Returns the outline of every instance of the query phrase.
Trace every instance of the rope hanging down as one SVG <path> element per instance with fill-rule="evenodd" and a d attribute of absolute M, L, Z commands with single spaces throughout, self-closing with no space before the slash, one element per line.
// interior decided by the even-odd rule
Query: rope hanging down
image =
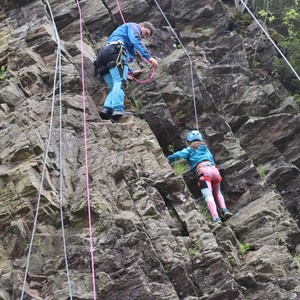
<path fill-rule="evenodd" d="M 81 62 L 82 84 L 82 92 L 83 112 L 83 116 L 84 138 L 84 144 L 85 162 L 86 184 L 87 193 L 88 211 L 88 218 L 90 238 L 90 250 L 91 264 L 92 274 L 93 292 L 94 300 L 96 299 L 96 289 L 95 272 L 94 268 L 93 243 L 92 231 L 91 210 L 90 192 L 89 185 L 89 176 L 88 163 L 87 140 L 86 110 L 85 95 L 85 83 L 84 72 L 83 39 L 83 28 L 82 23 L 83 23 L 80 4 L 78 0 L 76 0 L 77 5 L 79 13 L 80 29 L 80 38 L 81 58 Z"/>
<path fill-rule="evenodd" d="M 192 92 L 194 107 L 195 119 L 196 125 L 196 129 L 199 131 L 198 117 L 197 112 L 197 108 L 195 92 L 194 80 L 193 69 L 193 65 L 192 60 L 187 50 L 182 43 L 172 26 L 168 20 L 166 16 L 162 10 L 160 6 L 156 0 L 154 0 L 158 8 L 165 19 L 174 35 L 180 44 L 182 48 L 185 52 L 189 60 L 190 68 L 191 82 L 192 88 Z"/>
<path fill-rule="evenodd" d="M 57 29 L 53 14 L 48 0 L 47 0 L 47 5 L 49 9 L 54 30 L 57 44 L 58 45 L 57 50 L 59 53 L 59 110 L 59 161 L 60 175 L 59 186 L 60 192 L 59 196 L 60 202 L 60 212 L 61 222 L 62 234 L 64 253 L 64 257 L 65 261 L 69 292 L 70 300 L 72 300 L 72 293 L 70 277 L 68 265 L 67 250 L 65 234 L 64 228 L 63 207 L 63 161 L 62 163 L 63 154 L 62 141 L 63 143 L 62 130 L 62 78 L 61 53 L 61 49 L 60 38 Z"/>
<path fill-rule="evenodd" d="M 22 291 L 21 297 L 20 299 L 22 300 L 24 296 L 25 289 L 29 266 L 30 262 L 30 258 L 32 249 L 33 241 L 36 229 L 38 215 L 40 203 L 41 195 L 41 193 L 45 176 L 46 165 L 47 163 L 49 150 L 51 141 L 53 122 L 54 103 L 55 99 L 55 94 L 56 78 L 58 66 L 59 56 L 59 52 L 57 52 L 56 58 L 56 62 L 54 78 L 53 90 L 52 103 L 51 108 L 50 121 L 48 135 L 48 139 L 45 154 L 42 171 L 42 173 L 39 190 L 38 193 L 36 209 L 34 221 L 31 238 L 29 246 L 28 254 L 27 258 Z"/>
<path fill-rule="evenodd" d="M 152 67 L 152 72 L 150 78 L 146 80 L 140 80 L 136 78 L 131 74 L 130 74 L 133 79 L 134 80 L 141 84 L 145 84 L 150 82 L 154 79 L 155 73 L 154 69 Z M 116 2 L 120 15 L 122 19 L 123 23 L 126 23 L 125 19 L 122 12 L 120 5 L 118 0 L 116 0 Z M 146 59 L 141 56 L 139 52 L 138 52 L 141 58 L 149 65 L 149 63 Z"/>
<path fill-rule="evenodd" d="M 254 15 L 243 0 L 239 0 L 244 6 L 248 12 L 251 16 L 256 22 L 265 34 L 270 41 L 288 65 L 299 81 L 300 81 L 300 77 L 288 60 L 285 56 L 272 39 L 266 29 L 262 26 L 258 20 Z"/>
<path fill-rule="evenodd" d="M 47 146 L 43 166 L 42 175 L 38 197 L 36 211 L 30 244 L 27 259 L 23 285 L 22 289 L 21 300 L 23 299 L 25 291 L 26 283 L 30 262 L 30 258 L 32 249 L 33 241 L 36 229 L 38 215 L 40 203 L 41 196 L 41 192 L 43 185 L 44 180 L 47 161 L 51 140 L 53 124 L 53 117 L 55 97 L 55 93 L 57 77 L 57 72 L 59 69 L 59 93 L 60 115 L 60 163 L 59 161 L 60 169 L 60 209 L 61 215 L 62 233 L 64 249 L 64 255 L 65 259 L 68 282 L 70 299 L 72 300 L 72 296 L 68 266 L 68 263 L 66 251 L 66 246 L 64 228 L 63 218 L 62 203 L 62 174 L 63 170 L 62 159 L 62 125 L 61 127 L 62 119 L 61 82 L 61 50 L 60 41 L 56 26 L 54 20 L 51 8 L 47 0 L 47 5 L 49 9 L 55 33 L 56 40 L 57 44 L 57 50 L 55 70 L 54 77 L 53 88 L 52 101 L 50 122 L 49 129 Z"/>

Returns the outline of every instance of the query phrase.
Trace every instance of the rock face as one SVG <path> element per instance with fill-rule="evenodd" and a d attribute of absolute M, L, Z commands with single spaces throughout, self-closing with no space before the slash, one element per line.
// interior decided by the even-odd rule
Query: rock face
<path fill-rule="evenodd" d="M 249 68 L 260 29 L 253 23 L 247 28 L 243 37 L 230 29 L 229 7 L 219 0 L 193 1 L 160 1 L 160 5 L 186 48 L 182 50 L 154 1 L 133 0 L 120 2 L 126 21 L 151 20 L 158 29 L 148 46 L 159 62 L 155 80 L 145 86 L 132 81 L 128 84 L 126 106 L 135 113 L 126 116 L 117 124 L 101 120 L 97 112 L 105 97 L 106 87 L 98 84 L 93 75 L 93 62 L 97 49 L 114 28 L 122 22 L 115 2 L 88 0 L 80 2 L 84 33 L 83 47 L 86 118 L 83 113 L 80 28 L 78 1 L 36 1 L 5 0 L 0 6 L 0 65 L 6 68 L 1 74 L 0 93 L 0 299 L 19 299 L 23 291 L 25 299 L 71 299 L 94 299 L 93 288 L 98 299 L 187 299 L 215 300 L 234 299 L 300 299 L 300 293 L 299 170 L 300 166 L 299 141 L 300 137 L 299 106 L 284 88 L 266 70 Z M 235 214 L 224 227 L 214 229 L 203 208 L 194 174 L 176 175 L 165 157 L 171 144 L 177 151 L 184 146 L 184 134 L 198 125 L 214 154 L 223 177 L 222 189 L 229 207 Z M 259 53 L 263 65 L 268 66 L 276 54 L 267 41 L 260 41 Z M 58 49 L 51 14 L 53 14 L 61 45 L 61 86 L 55 73 Z M 190 63 L 185 51 L 190 55 L 194 73 L 197 119 L 192 95 Z M 89 200 L 92 227 L 92 240 L 88 215 Z M 28 264 L 28 274 L 23 288 L 24 274 Z M 133 103 L 140 103 L 141 108 L 135 108 Z M 144 80 L 150 75 L 146 68 Z M 65 256 L 69 260 L 67 273 Z M 29 264 L 26 256 L 30 249 Z"/>

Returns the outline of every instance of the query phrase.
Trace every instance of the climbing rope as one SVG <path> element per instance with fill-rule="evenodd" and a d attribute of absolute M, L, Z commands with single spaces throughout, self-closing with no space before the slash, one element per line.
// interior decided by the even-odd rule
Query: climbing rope
<path fill-rule="evenodd" d="M 251 11 L 243 0 L 240 0 L 240 1 L 244 6 L 248 12 L 255 21 L 259 26 L 276 49 L 288 65 L 299 81 L 300 81 L 300 77 L 288 60 L 285 56 L 272 39 L 266 29 L 262 26 L 258 20 Z"/>
<path fill-rule="evenodd" d="M 126 23 L 125 19 L 122 12 L 120 5 L 118 0 L 116 0 L 117 5 L 120 15 L 122 19 L 123 23 Z"/>
<path fill-rule="evenodd" d="M 59 157 L 60 179 L 59 184 L 60 192 L 59 196 L 60 202 L 60 212 L 61 222 L 62 234 L 64 254 L 65 263 L 68 282 L 70 300 L 72 300 L 72 291 L 71 286 L 70 275 L 68 265 L 67 250 L 65 234 L 64 228 L 63 199 L 63 164 L 62 160 L 63 156 L 63 150 L 62 146 L 63 142 L 62 131 L 62 74 L 61 69 L 62 71 L 61 60 L 61 48 L 60 39 L 52 11 L 51 7 L 48 0 L 46 0 L 49 9 L 52 22 L 55 34 L 57 45 L 57 50 L 59 53 L 59 110 Z"/>
<path fill-rule="evenodd" d="M 145 84 L 150 82 L 154 79 L 155 73 L 155 71 L 152 67 L 152 71 L 151 74 L 149 78 L 145 80 L 140 80 L 134 77 L 133 74 L 130 74 L 132 78 L 132 79 L 141 84 Z M 118 0 L 116 0 L 116 2 L 120 15 L 122 19 L 123 23 L 126 23 L 125 19 L 122 12 L 121 7 Z M 138 53 L 142 59 L 146 62 L 147 65 L 149 65 L 149 63 L 146 59 L 142 57 L 140 53 L 138 51 Z"/>
<path fill-rule="evenodd" d="M 165 19 L 170 28 L 177 40 L 180 44 L 182 48 L 186 54 L 189 60 L 190 68 L 191 81 L 192 89 L 193 102 L 194 106 L 195 119 L 196 125 L 196 129 L 199 131 L 198 117 L 197 112 L 197 107 L 196 100 L 194 83 L 193 66 L 192 60 L 187 50 L 182 43 L 172 26 L 168 20 L 166 16 L 162 10 L 160 6 L 156 0 L 153 1 L 156 3 L 156 4 L 162 15 Z"/>
<path fill-rule="evenodd" d="M 87 137 L 86 114 L 85 91 L 84 65 L 83 46 L 83 29 L 82 22 L 83 24 L 81 9 L 80 5 L 78 0 L 76 0 L 77 5 L 79 13 L 80 29 L 80 36 L 81 58 L 81 62 L 82 84 L 82 92 L 83 112 L 83 116 L 84 138 L 84 144 L 85 162 L 86 184 L 87 193 L 88 211 L 88 218 L 90 238 L 90 252 L 91 262 L 92 276 L 93 290 L 94 300 L 96 299 L 96 283 L 95 278 L 94 261 L 93 250 L 94 252 L 93 245 L 92 229 L 91 210 L 91 203 L 90 198 L 89 179 L 88 161 L 87 142 Z"/>
<path fill-rule="evenodd" d="M 52 102 L 50 122 L 49 129 L 47 147 L 44 160 L 42 174 L 38 196 L 36 211 L 32 233 L 26 264 L 26 268 L 25 271 L 21 297 L 20 299 L 22 300 L 24 296 L 26 283 L 30 262 L 30 258 L 32 249 L 33 241 L 36 229 L 38 215 L 40 203 L 41 196 L 41 192 L 43 185 L 44 180 L 47 161 L 51 140 L 53 124 L 53 115 L 54 109 L 55 95 L 57 76 L 57 72 L 59 69 L 59 94 L 60 116 L 60 164 L 60 207 L 61 217 L 62 231 L 64 250 L 64 255 L 65 259 L 69 290 L 70 299 L 72 300 L 72 295 L 70 281 L 70 277 L 68 267 L 68 263 L 65 238 L 63 217 L 62 202 L 62 187 L 63 179 L 62 148 L 62 108 L 61 93 L 62 95 L 61 86 L 61 50 L 60 41 L 56 26 L 54 20 L 51 8 L 47 0 L 47 5 L 49 9 L 54 29 L 57 45 L 57 50 L 55 70 L 54 77 L 53 89 Z"/>
<path fill-rule="evenodd" d="M 47 145 L 44 159 L 42 173 L 39 190 L 38 192 L 38 196 L 35 215 L 34 221 L 31 238 L 26 262 L 26 266 L 25 271 L 23 285 L 21 297 L 20 299 L 22 300 L 24 296 L 26 281 L 30 262 L 30 258 L 32 249 L 33 241 L 36 229 L 38 215 L 40 203 L 41 196 L 41 192 L 43 187 L 44 177 L 45 179 L 45 173 L 48 156 L 52 134 L 53 120 L 54 105 L 55 95 L 56 77 L 59 61 L 59 52 L 57 52 L 56 58 L 56 62 L 54 78 L 53 92 L 51 110 L 50 120 Z"/>

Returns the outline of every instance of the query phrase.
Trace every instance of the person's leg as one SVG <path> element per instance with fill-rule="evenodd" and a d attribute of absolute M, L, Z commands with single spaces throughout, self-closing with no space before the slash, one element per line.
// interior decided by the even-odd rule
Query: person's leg
<path fill-rule="evenodd" d="M 125 95 L 124 91 L 128 74 L 128 68 L 127 64 L 122 64 L 122 66 L 115 67 L 110 69 L 110 73 L 113 83 L 113 87 L 109 95 L 112 105 L 113 110 L 123 112 L 124 110 L 124 101 Z"/>
<path fill-rule="evenodd" d="M 100 113 L 101 118 L 104 119 L 110 119 L 112 115 L 113 111 L 112 107 L 112 103 L 110 93 L 109 93 L 106 98 L 101 112 Z M 110 73 L 107 73 L 102 76 L 104 80 L 110 89 L 110 91 L 112 90 L 113 86 L 113 81 L 111 76 Z"/>
<path fill-rule="evenodd" d="M 232 213 L 230 213 L 226 207 L 225 201 L 220 189 L 221 185 L 222 178 L 217 168 L 211 168 L 212 170 L 211 175 L 212 173 L 212 192 L 214 197 L 218 203 L 219 206 L 225 219 L 229 219 L 232 215 Z"/>
<path fill-rule="evenodd" d="M 215 219 L 219 217 L 218 214 L 217 209 L 212 192 L 212 189 L 210 179 L 208 176 L 201 176 L 199 179 L 199 184 L 201 192 L 207 204 L 207 206 L 213 219 Z"/>
<path fill-rule="evenodd" d="M 218 183 L 212 183 L 212 187 L 213 195 L 219 205 L 219 206 L 221 209 L 226 208 L 225 201 L 220 189 L 220 182 L 216 182 Z"/>

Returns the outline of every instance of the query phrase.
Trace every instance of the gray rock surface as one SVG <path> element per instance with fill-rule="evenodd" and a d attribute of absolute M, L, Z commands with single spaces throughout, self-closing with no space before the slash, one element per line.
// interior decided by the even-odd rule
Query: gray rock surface
<path fill-rule="evenodd" d="M 196 127 L 189 61 L 153 1 L 120 1 L 126 20 L 138 22 L 150 19 L 158 29 L 147 45 L 160 62 L 154 81 L 146 85 L 129 82 L 126 92 L 126 108 L 135 113 L 127 115 L 117 124 L 101 120 L 98 111 L 104 100 L 107 89 L 93 78 L 93 60 L 99 47 L 116 26 L 122 23 L 115 1 L 81 0 L 84 34 L 83 47 L 85 83 L 88 164 L 96 292 L 98 299 L 183 299 L 187 300 L 264 299 L 300 299 L 299 167 L 299 106 L 281 84 L 270 76 L 270 63 L 276 54 L 266 41 L 261 41 L 260 52 L 266 70 L 250 69 L 258 28 L 253 22 L 245 31 L 245 37 L 229 29 L 229 8 L 220 0 L 194 1 L 160 1 L 161 6 L 189 52 L 193 63 L 198 123 L 219 165 L 223 178 L 222 189 L 229 207 L 235 214 L 224 226 L 214 229 L 203 208 L 194 174 L 176 175 L 166 159 L 169 144 L 178 150 L 184 146 L 184 133 Z M 25 288 L 25 299 L 70 299 L 65 263 L 60 212 L 60 170 L 62 174 L 62 210 L 73 299 L 93 299 L 84 140 L 79 12 L 75 1 L 50 1 L 62 48 L 62 171 L 60 165 L 59 100 L 57 83 L 55 99 L 52 94 L 57 48 L 54 29 L 46 2 L 6 0 L 0 4 L 0 66 L 6 66 L 0 84 L 0 300 L 19 299 L 22 291 L 26 261 L 40 190 L 40 204 Z M 43 186 L 40 188 L 45 153 L 48 142 L 53 98 L 54 114 Z M 133 107 L 136 99 L 142 104 L 140 109 Z M 146 67 L 142 79 L 147 79 L 150 74 Z"/>

